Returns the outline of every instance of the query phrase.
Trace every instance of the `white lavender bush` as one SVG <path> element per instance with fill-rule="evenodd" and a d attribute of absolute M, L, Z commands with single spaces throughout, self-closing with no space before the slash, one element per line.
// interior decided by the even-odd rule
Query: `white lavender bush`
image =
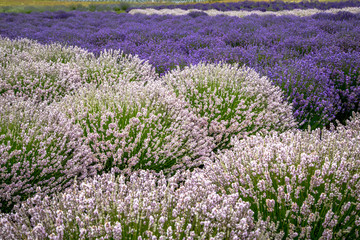
<path fill-rule="evenodd" d="M 157 76 L 153 67 L 136 56 L 125 55 L 120 51 L 104 51 L 97 57 L 85 50 L 75 47 L 64 47 L 59 44 L 42 45 L 34 41 L 25 39 L 19 40 L 12 40 L 0 38 L 0 81 L 0 94 L 10 91 L 12 91 L 21 96 L 35 99 L 38 101 L 56 101 L 87 83 L 94 83 L 99 85 L 105 82 L 111 84 L 120 84 L 119 80 L 126 81 L 146 81 L 155 80 Z"/>
<path fill-rule="evenodd" d="M 34 101 L 26 100 L 7 94 L 0 97 L 0 212 L 9 212 L 15 204 L 20 202 L 35 194 L 38 187 L 41 187 L 41 191 L 48 194 L 57 192 L 71 185 L 75 177 L 81 179 L 89 175 L 94 175 L 96 172 L 91 165 L 94 160 L 91 150 L 81 139 L 82 133 L 81 129 L 73 125 L 65 116 L 42 105 L 35 104 Z"/>
<path fill-rule="evenodd" d="M 83 130 L 86 141 L 99 161 L 99 172 L 110 172 L 111 170 L 129 172 L 136 169 L 151 169 L 158 172 L 162 170 L 167 173 L 180 169 L 195 167 L 199 165 L 211 155 L 213 144 L 212 138 L 207 137 L 206 120 L 197 117 L 184 107 L 185 102 L 180 100 L 170 91 L 163 87 L 161 82 L 152 82 L 145 85 L 140 82 L 129 82 L 116 86 L 112 85 L 90 86 L 80 89 L 77 93 L 66 97 L 54 107 L 65 113 L 75 124 L 79 124 Z"/>
<path fill-rule="evenodd" d="M 348 124 L 349 127 L 340 125 L 337 129 L 307 132 L 298 131 L 281 133 L 273 133 L 266 137 L 254 136 L 241 140 L 233 140 L 234 147 L 232 151 L 227 150 L 218 155 L 218 160 L 214 163 L 206 166 L 206 176 L 228 194 L 238 193 L 241 199 L 251 204 L 251 208 L 254 212 L 255 221 L 264 221 L 267 225 L 267 239 L 359 239 L 360 219 L 360 114 L 356 114 Z"/>
<path fill-rule="evenodd" d="M 79 69 L 73 66 L 69 62 L 63 63 L 70 59 L 60 57 L 61 49 L 56 46 L 53 52 L 48 45 L 46 47 L 33 43 L 29 40 L 17 41 L 4 40 L 0 39 L 0 50 L 2 53 L 0 57 L 0 94 L 11 91 L 20 96 L 36 99 L 38 102 L 45 101 L 50 101 L 59 99 L 67 93 L 81 86 L 82 80 L 79 73 Z M 59 57 L 59 61 L 53 62 L 53 58 Z M 48 54 L 41 54 L 47 51 L 48 50 Z M 51 57 L 49 53 L 55 54 Z"/>
<path fill-rule="evenodd" d="M 60 44 L 56 43 L 44 45 L 37 42 L 37 41 L 24 38 L 22 39 L 13 40 L 6 38 L 0 37 L 0 48 L 2 49 L 1 64 L 7 63 L 14 62 L 18 63 L 22 61 L 29 60 L 37 61 L 44 60 L 45 62 L 64 63 L 73 62 L 77 61 L 81 59 L 91 59 L 92 54 L 85 50 L 81 48 L 74 46 L 64 46 Z"/>
<path fill-rule="evenodd" d="M 81 68 L 86 70 L 83 73 L 84 77 L 88 83 L 96 83 L 99 85 L 103 83 L 112 84 L 120 84 L 124 81 L 140 81 L 145 82 L 157 80 L 158 76 L 156 72 L 154 67 L 146 61 L 142 60 L 136 55 L 135 56 L 126 54 L 119 50 L 105 50 L 98 57 L 94 58 L 90 61 L 77 62 L 77 64 L 81 66 Z"/>
<path fill-rule="evenodd" d="M 169 87 L 173 89 L 179 98 L 183 98 L 189 103 L 190 109 L 200 117 L 205 117 L 208 122 L 207 126 L 210 136 L 214 137 L 217 148 L 228 148 L 231 136 L 236 136 L 240 138 L 253 134 L 260 133 L 266 133 L 273 130 L 282 131 L 292 128 L 296 125 L 295 121 L 292 115 L 292 106 L 287 103 L 283 98 L 281 89 L 272 85 L 270 81 L 265 77 L 260 77 L 258 73 L 251 69 L 246 67 L 239 67 L 237 64 L 233 65 L 223 63 L 215 64 L 207 64 L 201 63 L 197 65 L 188 67 L 181 71 L 177 69 L 164 76 L 163 79 Z"/>
<path fill-rule="evenodd" d="M 145 170 L 133 172 L 129 182 L 122 174 L 116 179 L 113 174 L 104 174 L 75 185 L 53 198 L 39 194 L 25 202 L 21 208 L 17 208 L 14 213 L 0 216 L 0 238 L 13 239 L 118 239 L 229 239 L 256 239 L 263 231 L 260 226 L 256 226 L 253 220 L 253 213 L 249 208 L 249 204 L 241 200 L 238 194 L 222 195 L 217 194 L 218 187 L 206 180 L 206 176 L 201 171 L 178 173 L 170 178 L 165 178 L 164 175 L 156 176 Z M 179 187 L 179 181 L 186 182 Z"/>

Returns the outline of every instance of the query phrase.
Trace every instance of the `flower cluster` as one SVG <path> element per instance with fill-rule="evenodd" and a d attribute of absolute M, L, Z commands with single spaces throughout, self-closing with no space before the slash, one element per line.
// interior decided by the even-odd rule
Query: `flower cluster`
<path fill-rule="evenodd" d="M 87 143 L 91 148 L 99 163 L 99 172 L 110 172 L 110 170 L 130 172 L 130 170 L 143 169 L 162 170 L 166 173 L 180 169 L 199 166 L 203 160 L 210 157 L 213 147 L 212 138 L 208 137 L 205 120 L 196 116 L 184 106 L 186 102 L 179 100 L 174 93 L 162 86 L 162 81 L 146 83 L 130 82 L 119 85 L 103 85 L 97 88 L 93 86 L 88 86 L 71 95 L 65 97 L 53 107 L 64 113 L 75 123 L 81 126 Z"/>
<path fill-rule="evenodd" d="M 164 175 L 156 176 L 148 171 L 143 170 L 133 173 L 127 182 L 123 174 L 116 178 L 111 174 L 105 174 L 79 183 L 53 198 L 39 194 L 25 202 L 14 213 L 6 215 L 0 215 L 0 237 L 8 239 L 26 238 L 31 239 L 124 239 L 201 239 L 254 239 L 262 233 L 260 226 L 256 226 L 252 217 L 253 213 L 249 208 L 249 204 L 241 200 L 237 194 L 219 196 L 217 192 L 217 186 L 205 180 L 206 176 L 200 172 L 191 172 L 178 173 L 170 178 L 165 178 Z M 178 184 L 184 180 L 185 184 Z"/>
<path fill-rule="evenodd" d="M 21 96 L 35 99 L 38 101 L 50 101 L 59 99 L 67 93 L 79 87 L 82 80 L 77 67 L 71 66 L 77 56 L 85 56 L 86 52 L 76 47 L 65 48 L 58 44 L 47 46 L 43 46 L 30 40 L 26 40 L 13 41 L 1 38 L 0 41 L 0 48 L 2 53 L 0 57 L 0 94 L 11 91 Z"/>
<path fill-rule="evenodd" d="M 88 83 L 94 83 L 98 86 L 102 84 L 108 84 L 113 85 L 122 84 L 122 82 L 130 82 L 137 81 L 144 82 L 153 81 L 158 79 L 158 75 L 155 71 L 154 67 L 147 62 L 149 61 L 141 60 L 137 55 L 125 54 L 123 51 L 110 49 L 105 49 L 96 55 L 96 57 L 91 56 L 91 60 L 77 61 L 77 65 L 80 66 L 82 78 Z M 100 38 L 99 41 L 103 41 Z"/>
<path fill-rule="evenodd" d="M 81 137 L 82 133 L 81 129 L 73 124 L 62 114 L 49 108 L 43 104 L 38 105 L 31 101 L 16 97 L 13 95 L 7 94 L 0 97 L 0 208 L 1 212 L 7 212 L 11 210 L 14 205 L 35 194 L 40 186 L 42 192 L 49 194 L 59 191 L 71 185 L 75 177 L 81 179 L 87 176 L 93 176 L 96 172 L 92 165 L 94 161 L 91 150 L 84 142 Z"/>
<path fill-rule="evenodd" d="M 217 149 L 227 148 L 230 142 L 230 138 L 236 136 L 240 138 L 257 133 L 265 134 L 271 131 L 284 131 L 297 126 L 292 115 L 292 107 L 283 98 L 283 94 L 280 88 L 272 85 L 268 78 L 262 77 L 252 69 L 236 65 L 225 64 L 221 63 L 217 64 L 206 64 L 200 63 L 199 65 L 187 67 L 183 70 L 174 70 L 167 74 L 162 78 L 169 87 L 176 93 L 178 97 L 186 100 L 189 104 L 189 108 L 199 116 L 206 118 L 209 134 L 214 138 Z"/>
<path fill-rule="evenodd" d="M 360 116 L 358 112 L 346 126 L 339 125 L 337 129 L 323 130 L 318 129 L 312 132 L 290 131 L 281 134 L 273 133 L 265 137 L 257 136 L 252 136 L 242 140 L 233 139 L 234 148 L 223 152 L 217 156 L 218 160 L 214 163 L 206 165 L 206 175 L 210 181 L 223 189 L 226 194 L 238 194 L 241 199 L 250 203 L 256 221 L 264 221 L 267 226 L 267 237 L 271 239 L 293 238 L 300 239 L 359 239 L 360 213 Z"/>
<path fill-rule="evenodd" d="M 77 47 L 64 47 L 59 44 L 42 45 L 34 41 L 25 39 L 12 41 L 9 39 L 0 38 L 0 50 L 2 54 L 0 57 L 0 94 L 10 91 L 15 93 L 20 96 L 34 99 L 40 102 L 59 100 L 67 94 L 77 89 L 87 83 L 95 83 L 99 85 L 103 83 L 118 84 L 120 79 L 123 81 L 147 81 L 156 79 L 157 76 L 153 67 L 136 56 L 126 55 L 119 51 L 103 51 L 97 59 L 92 53 Z"/>

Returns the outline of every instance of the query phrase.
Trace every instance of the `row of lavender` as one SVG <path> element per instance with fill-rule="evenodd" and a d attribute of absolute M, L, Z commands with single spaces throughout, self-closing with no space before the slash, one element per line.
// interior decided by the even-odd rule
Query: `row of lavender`
<path fill-rule="evenodd" d="M 163 9 L 157 10 L 152 8 L 140 9 L 133 9 L 127 13 L 134 14 L 144 14 L 151 15 L 155 14 L 160 15 L 188 15 L 192 17 L 207 16 L 213 16 L 222 15 L 226 16 L 239 17 L 241 18 L 247 16 L 256 14 L 260 16 L 271 15 L 279 16 L 290 15 L 303 17 L 307 16 L 311 16 L 315 15 L 320 14 L 331 16 L 331 14 L 335 14 L 340 13 L 344 15 L 344 12 L 355 14 L 360 13 L 360 7 L 350 7 L 348 8 L 343 8 L 339 9 L 337 8 L 333 8 L 328 10 L 310 9 L 303 10 L 301 9 L 291 10 L 275 11 L 277 12 L 267 11 L 264 12 L 255 10 L 253 11 L 239 10 L 241 11 L 220 11 L 212 9 L 203 11 L 201 10 L 193 9 L 187 10 L 183 10 L 178 8 L 172 9 Z"/>
<path fill-rule="evenodd" d="M 336 129 L 308 131 L 297 130 L 290 105 L 284 100 L 281 89 L 272 85 L 268 78 L 262 77 L 250 68 L 226 64 L 200 64 L 172 71 L 159 78 L 149 63 L 117 51 L 102 52 L 97 58 L 91 53 L 76 47 L 66 47 L 56 44 L 46 46 L 27 40 L 15 41 L 0 39 L 1 94 L 0 99 L 0 209 L 0 238 L 9 239 L 215 239 L 331 239 L 336 238 L 359 239 L 360 213 L 360 114 L 355 114 L 346 126 L 339 125 Z"/>
<path fill-rule="evenodd" d="M 249 1 L 234 2 L 222 3 L 213 3 L 209 4 L 203 3 L 180 5 L 170 5 L 150 6 L 146 6 L 129 8 L 127 11 L 134 9 L 142 9 L 151 7 L 158 10 L 161 9 L 172 9 L 179 8 L 185 10 L 193 9 L 204 10 L 208 10 L 213 9 L 221 11 L 233 11 L 242 10 L 251 11 L 255 10 L 260 11 L 279 11 L 283 10 L 304 9 L 310 9 L 314 8 L 318 9 L 325 10 L 333 8 L 358 7 L 360 6 L 360 2 L 352 0 L 348 1 L 327 2 L 311 1 L 304 1 L 296 3 L 294 2 L 272 1 L 265 1 L 261 2 Z"/>
<path fill-rule="evenodd" d="M 243 18 L 220 16 L 213 17 L 196 15 L 174 16 L 151 16 L 108 13 L 70 12 L 44 13 L 27 14 L 0 14 L 0 35 L 8 37 L 12 39 L 22 37 L 38 40 L 42 43 L 59 42 L 63 44 L 79 46 L 97 54 L 104 49 L 120 49 L 127 54 L 137 54 L 142 59 L 148 60 L 156 69 L 157 73 L 163 74 L 178 66 L 182 67 L 201 62 L 220 62 L 246 64 L 262 74 L 269 77 L 273 83 L 282 89 L 294 107 L 294 115 L 304 129 L 309 126 L 313 129 L 327 125 L 336 119 L 343 123 L 350 116 L 352 111 L 359 111 L 360 91 L 359 81 L 360 71 L 360 14 L 341 12 L 334 14 L 316 14 L 311 17 L 279 16 L 261 16 L 253 15 Z"/>

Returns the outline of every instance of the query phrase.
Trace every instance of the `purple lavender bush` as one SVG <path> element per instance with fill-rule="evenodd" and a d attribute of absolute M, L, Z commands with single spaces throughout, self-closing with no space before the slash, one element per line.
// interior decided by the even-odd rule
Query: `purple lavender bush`
<path fill-rule="evenodd" d="M 216 239 L 254 239 L 260 236 L 262 232 L 261 226 L 256 226 L 253 220 L 253 213 L 249 208 L 249 204 L 241 200 L 237 194 L 219 196 L 217 192 L 217 186 L 205 180 L 206 176 L 201 173 L 178 173 L 172 177 L 156 176 L 148 171 L 142 170 L 132 174 L 129 182 L 123 175 L 116 178 L 111 174 L 105 174 L 79 183 L 53 198 L 39 194 L 27 201 L 13 213 L 8 215 L 0 215 L 0 236 L 9 239 L 27 238 L 32 239 L 92 239 L 96 238 L 109 239 L 185 239 L 213 238 Z M 180 180 L 185 180 L 185 184 L 178 185 Z"/>
<path fill-rule="evenodd" d="M 277 16 L 262 16 L 253 15 L 241 18 L 222 16 L 198 16 L 194 18 L 190 16 L 155 16 L 121 14 L 96 12 L 72 12 L 73 16 L 66 18 L 51 18 L 55 13 L 11 14 L 0 14 L 0 35 L 13 39 L 23 37 L 37 40 L 41 43 L 58 42 L 62 44 L 80 46 L 99 56 L 104 49 L 120 49 L 125 54 L 138 55 L 140 59 L 148 60 L 158 73 L 162 75 L 180 66 L 182 68 L 202 62 L 221 62 L 244 64 L 254 69 L 262 75 L 268 76 L 274 84 L 281 87 L 292 104 L 295 117 L 303 129 L 327 126 L 338 118 L 343 124 L 353 111 L 359 111 L 359 68 L 360 50 L 359 46 L 360 30 L 359 14 L 342 13 L 328 14 L 318 14 L 311 17 Z"/>
<path fill-rule="evenodd" d="M 200 117 L 205 117 L 207 120 L 207 126 L 210 136 L 214 138 L 217 149 L 228 148 L 231 137 L 236 136 L 240 138 L 258 133 L 265 134 L 271 131 L 284 131 L 292 128 L 296 126 L 295 118 L 292 115 L 292 107 L 284 98 L 280 88 L 272 85 L 270 81 L 265 77 L 261 77 L 252 69 L 223 63 L 215 64 L 206 64 L 200 63 L 195 66 L 186 67 L 182 70 L 174 70 L 167 74 L 162 78 L 165 82 L 176 94 L 179 98 L 183 98 L 189 103 L 188 107 Z"/>
<path fill-rule="evenodd" d="M 282 134 L 274 133 L 264 137 L 260 136 L 252 136 L 242 140 L 233 139 L 234 148 L 223 152 L 217 156 L 218 160 L 214 163 L 206 165 L 206 176 L 214 183 L 222 188 L 226 194 L 239 194 L 240 198 L 251 204 L 250 208 L 254 213 L 254 221 L 264 221 L 266 228 L 266 239 L 359 239 L 360 213 L 360 116 L 358 112 L 345 126 L 340 124 L 337 129 L 323 130 L 318 129 L 310 132 L 305 131 L 288 131 Z"/>
<path fill-rule="evenodd" d="M 142 82 L 125 82 L 120 85 L 103 85 L 99 87 L 91 86 L 80 89 L 77 93 L 67 96 L 58 103 L 54 104 L 54 107 L 65 113 L 67 117 L 81 127 L 87 143 L 96 157 L 100 166 L 98 173 L 113 171 L 129 173 L 134 170 L 141 169 L 151 169 L 157 172 L 162 171 L 167 174 L 179 169 L 193 168 L 198 166 L 211 155 L 213 144 L 212 138 L 207 137 L 206 120 L 198 117 L 183 106 L 187 103 L 176 98 L 175 94 L 162 86 L 161 81 L 147 83 L 145 87 Z"/>
<path fill-rule="evenodd" d="M 8 93 L 0 97 L 0 212 L 8 212 L 12 209 L 14 205 L 23 201 L 32 196 L 41 188 L 41 192 L 48 194 L 58 192 L 71 185 L 76 177 L 80 180 L 85 177 L 94 175 L 96 172 L 92 165 L 94 164 L 94 158 L 90 148 L 83 141 L 81 128 L 74 125 L 62 114 L 50 108 L 46 107 L 46 104 L 37 104 L 33 101 L 20 98 Z"/>
<path fill-rule="evenodd" d="M 0 47 L 2 54 L 0 60 L 0 94 L 10 91 L 27 98 L 32 98 L 39 102 L 46 101 L 57 101 L 67 94 L 79 88 L 85 84 L 90 83 L 99 85 L 103 83 L 118 84 L 119 78 L 123 81 L 146 81 L 155 80 L 157 76 L 153 67 L 136 56 L 126 55 L 119 51 L 103 51 L 97 59 L 92 53 L 90 53 L 77 47 L 64 47 L 59 44 L 42 45 L 34 41 L 25 39 L 19 40 L 0 39 Z"/>
<path fill-rule="evenodd" d="M 193 18 L 196 18 L 202 16 L 208 16 L 208 14 L 204 12 L 200 11 L 195 11 L 191 12 L 187 15 Z"/>

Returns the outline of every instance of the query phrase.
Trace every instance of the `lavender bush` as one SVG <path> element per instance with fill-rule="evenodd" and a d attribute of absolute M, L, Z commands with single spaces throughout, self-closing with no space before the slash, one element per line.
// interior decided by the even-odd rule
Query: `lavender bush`
<path fill-rule="evenodd" d="M 344 123 L 353 111 L 359 111 L 359 82 L 360 50 L 359 45 L 360 31 L 359 14 L 350 14 L 342 12 L 334 14 L 317 14 L 312 17 L 276 16 L 259 16 L 253 15 L 242 18 L 219 16 L 214 17 L 206 16 L 151 16 L 93 12 L 95 13 L 73 12 L 66 18 L 57 18 L 57 13 L 9 14 L 0 14 L 0 35 L 12 38 L 25 37 L 37 40 L 42 43 L 58 42 L 69 45 L 75 45 L 89 50 L 97 56 L 105 49 L 120 49 L 126 54 L 138 54 L 140 59 L 146 59 L 162 75 L 180 66 L 181 68 L 201 62 L 221 62 L 245 64 L 253 68 L 262 75 L 268 76 L 271 81 L 282 88 L 289 100 L 293 104 L 294 116 L 304 129 L 322 127 L 326 126 L 337 119 Z"/>
<path fill-rule="evenodd" d="M 39 186 L 43 193 L 50 194 L 61 190 L 71 185 L 75 177 L 82 179 L 87 176 L 93 176 L 96 172 L 92 166 L 94 159 L 91 150 L 84 142 L 81 137 L 82 133 L 80 128 L 72 124 L 63 114 L 48 108 L 42 104 L 38 105 L 31 101 L 22 99 L 9 94 L 0 97 L 0 212 L 8 212 L 13 208 L 14 204 L 18 203 L 35 194 Z"/>
<path fill-rule="evenodd" d="M 99 86 L 101 83 L 118 84 L 119 78 L 123 81 L 144 81 L 155 80 L 157 76 L 153 67 L 136 56 L 126 55 L 119 51 L 103 51 L 97 59 L 92 53 L 77 47 L 64 47 L 59 44 L 42 45 L 34 41 L 25 39 L 12 41 L 9 39 L 0 38 L 0 50 L 2 54 L 0 57 L 0 94 L 11 91 L 21 96 L 34 99 L 40 102 L 45 101 L 49 102 L 59 100 L 64 96 L 87 83 L 95 83 Z"/>
<path fill-rule="evenodd" d="M 283 131 L 295 127 L 296 123 L 292 115 L 292 107 L 284 99 L 281 89 L 272 85 L 270 81 L 265 77 L 261 77 L 252 69 L 235 65 L 221 63 L 217 64 L 206 64 L 200 63 L 199 65 L 187 67 L 183 70 L 174 70 L 164 76 L 163 79 L 171 89 L 173 89 L 179 98 L 184 98 L 189 104 L 189 108 L 199 116 L 207 118 L 207 128 L 210 134 L 215 140 L 216 148 L 227 148 L 231 137 L 236 136 L 240 138 L 257 133 L 265 134 L 271 131 Z"/>
<path fill-rule="evenodd" d="M 85 78 L 87 83 L 96 83 L 98 86 L 102 84 L 106 84 L 115 85 L 120 84 L 123 82 L 127 82 L 138 81 L 143 82 L 154 81 L 158 79 L 158 74 L 156 74 L 154 67 L 147 62 L 149 61 L 142 60 L 136 55 L 132 55 L 126 54 L 119 50 L 106 49 L 100 53 L 96 58 L 92 57 L 91 61 L 76 62 L 83 69 L 83 78 Z"/>
<path fill-rule="evenodd" d="M 211 182 L 219 186 L 228 194 L 238 194 L 241 199 L 251 204 L 250 208 L 254 213 L 254 221 L 264 221 L 267 225 L 266 238 L 276 239 L 359 239 L 360 213 L 360 160 L 359 156 L 360 136 L 360 114 L 358 113 L 350 121 L 347 126 L 339 125 L 337 129 L 323 130 L 318 129 L 311 132 L 293 131 L 280 134 L 274 133 L 265 137 L 254 136 L 241 140 L 233 139 L 234 149 L 220 153 L 216 162 L 206 166 L 206 175 Z"/>
<path fill-rule="evenodd" d="M 72 91 L 82 85 L 82 81 L 78 68 L 70 63 L 74 63 L 74 59 L 86 54 L 87 52 L 76 47 L 65 48 L 58 44 L 47 46 L 40 45 L 30 40 L 13 41 L 1 38 L 0 41 L 0 49 L 1 53 L 0 60 L 0 95 L 9 91 L 14 92 L 19 95 L 36 99 L 38 101 L 52 101 L 60 98 L 68 92 Z"/>
<path fill-rule="evenodd" d="M 103 85 L 98 88 L 91 86 L 81 89 L 75 94 L 66 97 L 54 107 L 65 113 L 74 123 L 81 125 L 86 141 L 99 161 L 99 172 L 122 171 L 127 173 L 137 169 L 151 169 L 158 172 L 162 170 L 167 174 L 178 169 L 191 168 L 198 166 L 211 155 L 211 151 L 213 147 L 213 140 L 207 136 L 206 120 L 198 117 L 184 107 L 186 102 L 180 100 L 170 91 L 164 88 L 161 82 L 150 82 L 146 86 L 141 82 L 125 82 L 120 85 Z"/>
<path fill-rule="evenodd" d="M 39 194 L 27 201 L 13 213 L 8 215 L 0 215 L 0 236 L 9 239 L 93 239 L 97 238 L 106 239 L 224 239 L 255 239 L 262 234 L 262 225 L 256 226 L 253 219 L 253 213 L 249 208 L 249 204 L 241 200 L 237 194 L 219 196 L 217 192 L 217 186 L 205 180 L 206 176 L 200 172 L 190 173 L 191 172 L 179 173 L 172 177 L 156 176 L 144 170 L 132 174 L 130 181 L 125 181 L 123 174 L 117 178 L 110 174 L 105 174 L 79 183 L 53 198 Z M 178 185 L 180 181 L 185 181 L 185 184 Z"/>

